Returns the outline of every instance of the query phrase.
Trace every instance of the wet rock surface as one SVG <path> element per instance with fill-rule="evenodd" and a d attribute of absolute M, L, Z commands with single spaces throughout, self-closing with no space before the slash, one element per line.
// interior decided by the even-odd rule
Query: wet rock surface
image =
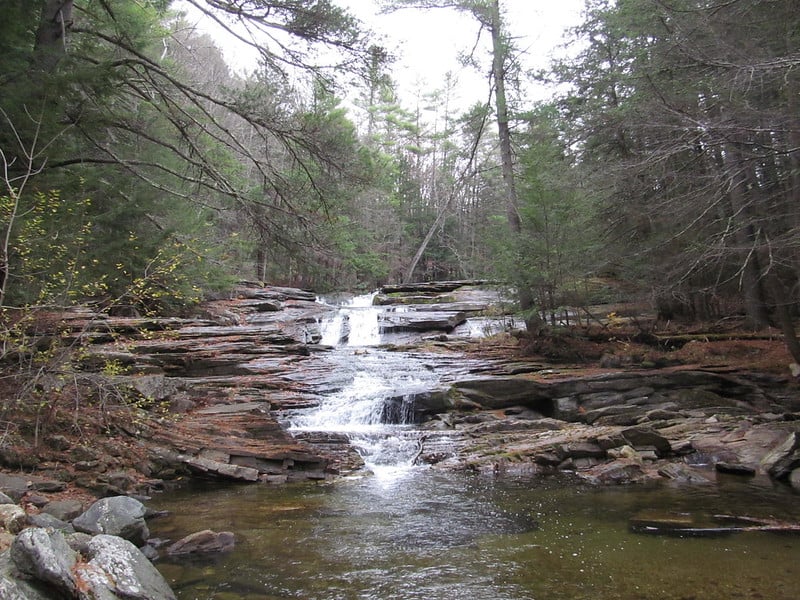
<path fill-rule="evenodd" d="M 447 421 L 458 451 L 441 462 L 442 466 L 488 472 L 513 473 L 543 473 L 567 470 L 594 484 L 618 484 L 659 480 L 699 483 L 714 481 L 717 474 L 770 477 L 785 481 L 798 465 L 798 432 L 800 428 L 796 413 L 785 413 L 786 380 L 698 370 L 666 369 L 633 373 L 609 373 L 564 379 L 532 374 L 499 377 L 494 386 L 492 377 L 457 382 L 452 388 L 454 394 L 467 400 L 472 410 L 448 414 Z M 478 428 L 471 422 L 479 415 L 490 415 Z M 552 421 L 562 424 L 557 430 L 552 427 Z M 424 449 L 420 458 L 427 460 Z"/>
<path fill-rule="evenodd" d="M 347 434 L 321 431 L 287 432 L 286 421 L 346 387 L 354 376 L 353 364 L 369 358 L 391 374 L 397 362 L 412 359 L 418 370 L 436 372 L 435 383 L 411 389 L 401 386 L 383 391 L 383 420 L 415 428 L 414 462 L 440 469 L 472 471 L 494 475 L 544 475 L 567 472 L 596 485 L 618 485 L 659 481 L 688 485 L 709 485 L 719 477 L 765 477 L 800 488 L 800 419 L 797 383 L 789 378 L 707 366 L 675 366 L 664 368 L 557 368 L 538 359 L 497 360 L 479 353 L 466 354 L 461 319 L 487 311 L 498 294 L 458 282 L 405 290 L 387 289 L 379 299 L 387 330 L 386 347 L 336 350 L 322 343 L 321 323 L 336 311 L 307 291 L 243 286 L 232 299 L 209 303 L 195 319 L 120 319 L 85 313 L 70 316 L 70 335 L 88 342 L 83 367 L 90 371 L 112 364 L 124 368 L 114 381 L 127 389 L 144 409 L 125 408 L 112 416 L 114 436 L 95 444 L 79 443 L 59 433 L 45 438 L 48 460 L 5 454 L 1 460 L 18 472 L 0 476 L 0 598 L 94 597 L 173 598 L 138 545 L 152 553 L 143 505 L 132 497 L 166 488 L 170 481 L 200 478 L 262 484 L 323 480 L 364 467 Z M 168 546 L 174 555 L 227 551 L 235 541 L 229 532 L 217 532 L 204 529 Z M 61 496 L 70 483 L 110 497 L 93 506 Z"/>
<path fill-rule="evenodd" d="M 132 410 L 115 415 L 112 426 L 125 437 L 101 447 L 78 445 L 58 433 L 45 439 L 53 457 L 60 457 L 77 473 L 65 477 L 51 462 L 48 474 L 0 477 L 0 487 L 15 501 L 34 493 L 54 493 L 72 480 L 99 495 L 148 494 L 172 480 L 194 477 L 246 482 L 273 483 L 326 479 L 362 466 L 364 462 L 341 434 L 320 432 L 288 433 L 285 426 L 291 415 L 317 407 L 322 399 L 344 388 L 353 377 L 353 365 L 366 357 L 393 354 L 400 360 L 411 356 L 421 368 L 438 372 L 437 382 L 429 387 L 385 393 L 384 421 L 415 423 L 424 436 L 416 460 L 441 468 L 501 472 L 545 473 L 568 470 L 597 483 L 666 479 L 664 464 L 678 462 L 690 469 L 725 475 L 768 476 L 786 482 L 800 479 L 798 395 L 795 382 L 786 378 L 711 367 L 560 369 L 536 359 L 497 360 L 474 353 L 464 356 L 472 321 L 502 304 L 502 292 L 470 282 L 439 282 L 384 288 L 375 298 L 384 347 L 337 350 L 321 343 L 323 322 L 332 319 L 337 310 L 306 290 L 242 285 L 230 299 L 206 303 L 193 319 L 117 318 L 80 311 L 66 316 L 70 336 L 88 343 L 82 366 L 90 370 L 113 364 L 121 368 L 115 383 L 127 389 L 147 411 L 147 419 Z M 12 468 L 24 467 L 25 457 L 3 456 L 3 461 Z"/>

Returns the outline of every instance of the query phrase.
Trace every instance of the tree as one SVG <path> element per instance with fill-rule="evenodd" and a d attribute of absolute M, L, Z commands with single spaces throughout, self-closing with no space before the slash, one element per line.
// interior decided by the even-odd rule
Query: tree
<path fill-rule="evenodd" d="M 499 0 L 396 0 L 386 3 L 388 11 L 408 7 L 429 9 L 434 8 L 448 8 L 468 12 L 474 16 L 480 27 L 480 32 L 488 31 L 490 37 L 491 77 L 499 144 L 499 156 L 502 173 L 508 228 L 513 238 L 518 238 L 522 232 L 522 223 L 519 208 L 515 170 L 515 160 L 510 126 L 511 114 L 507 89 L 507 84 L 512 77 L 515 68 L 513 44 L 504 22 Z M 541 321 L 535 308 L 535 299 L 526 282 L 519 279 L 516 283 L 520 307 L 526 314 L 526 322 L 531 333 L 540 330 Z"/>
<path fill-rule="evenodd" d="M 210 247 L 194 243 L 207 234 L 209 223 L 226 221 L 222 214 L 233 208 L 260 216 L 262 224 L 285 222 L 271 214 L 292 215 L 294 208 L 290 194 L 297 193 L 324 203 L 322 178 L 338 168 L 316 135 L 317 125 L 294 114 L 291 107 L 263 112 L 263 103 L 251 103 L 248 89 L 219 69 L 216 74 L 223 81 L 210 82 L 180 71 L 180 33 L 171 33 L 164 23 L 179 24 L 167 10 L 167 0 L 87 2 L 39 0 L 31 10 L 30 3 L 12 2 L 8 10 L 22 18 L 3 24 L 4 39 L 14 43 L 0 59 L 4 75 L 0 81 L 0 108 L 5 112 L 0 137 L 8 183 L 25 176 L 30 193 L 55 189 L 67 203 L 74 193 L 91 197 L 92 236 L 97 245 L 97 275 L 126 286 L 130 277 L 120 277 L 114 256 L 129 264 L 134 280 L 174 243 L 196 247 L 191 251 L 205 257 Z M 359 35 L 352 18 L 329 2 L 310 1 L 237 3 L 199 0 L 193 3 L 220 21 L 235 17 L 267 36 L 262 51 L 264 71 L 283 86 L 293 69 L 329 79 L 324 65 L 312 61 L 309 51 L 318 43 L 333 47 L 353 58 L 359 56 Z M 294 178 L 287 179 L 283 164 L 270 160 L 276 151 L 292 158 Z M 282 200 L 277 204 L 252 191 L 254 179 Z M 339 152 L 337 160 L 353 161 Z"/>
<path fill-rule="evenodd" d="M 737 296 L 753 328 L 763 328 L 772 317 L 780 322 L 795 360 L 800 360 L 791 320 L 797 301 L 787 292 L 797 284 L 795 233 L 798 212 L 792 200 L 796 198 L 797 118 L 790 108 L 797 86 L 798 19 L 796 1 L 763 2 L 692 0 L 670 3 L 641 0 L 618 2 L 592 2 L 579 35 L 585 48 L 572 63 L 559 66 L 560 79 L 574 87 L 561 104 L 578 131 L 581 161 L 594 173 L 593 188 L 602 190 L 618 245 L 637 261 L 620 256 L 617 264 L 624 269 L 637 268 L 642 281 L 649 281 L 666 315 L 681 309 L 699 317 L 713 316 L 720 298 Z"/>

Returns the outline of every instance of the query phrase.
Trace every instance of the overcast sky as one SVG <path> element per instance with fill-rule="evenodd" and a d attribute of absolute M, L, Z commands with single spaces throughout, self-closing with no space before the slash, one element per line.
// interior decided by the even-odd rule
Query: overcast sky
<path fill-rule="evenodd" d="M 406 9 L 388 14 L 379 15 L 379 5 L 372 0 L 336 0 L 339 4 L 346 8 L 383 38 L 379 41 L 397 57 L 393 74 L 399 93 L 405 104 L 411 105 L 419 95 L 442 87 L 446 73 L 451 72 L 460 83 L 454 104 L 463 109 L 476 102 L 486 100 L 489 92 L 486 74 L 469 67 L 462 67 L 458 61 L 459 53 L 468 52 L 474 45 L 479 28 L 474 18 L 464 13 L 449 9 L 436 9 L 424 10 Z M 546 67 L 553 52 L 557 51 L 565 29 L 579 23 L 585 0 L 500 0 L 509 30 L 515 38 L 517 47 L 524 52 L 524 61 L 527 68 Z M 190 10 L 189 21 L 212 34 L 222 49 L 230 65 L 236 70 L 243 73 L 251 72 L 257 64 L 256 54 L 252 49 L 225 35 L 208 20 Z M 532 100 L 545 98 L 546 93 L 537 89 L 531 89 Z"/>
<path fill-rule="evenodd" d="M 469 52 L 474 45 L 479 28 L 473 16 L 450 9 L 432 9 L 423 11 L 407 9 L 383 15 L 377 14 L 378 5 L 371 0 L 339 0 L 339 2 L 386 39 L 386 46 L 397 53 L 394 75 L 403 97 L 413 97 L 416 90 L 429 91 L 440 87 L 447 72 L 452 72 L 462 84 L 462 100 L 466 105 L 485 98 L 488 93 L 486 75 L 475 71 L 472 67 L 462 67 L 458 61 L 459 53 Z M 579 24 L 585 0 L 500 0 L 509 30 L 515 38 L 517 47 L 524 52 L 525 66 L 529 68 L 547 67 L 551 56 L 557 49 L 567 28 Z"/>

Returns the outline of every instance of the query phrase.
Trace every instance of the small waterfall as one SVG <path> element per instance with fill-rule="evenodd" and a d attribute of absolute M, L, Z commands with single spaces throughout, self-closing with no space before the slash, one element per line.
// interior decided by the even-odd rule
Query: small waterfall
<path fill-rule="evenodd" d="M 330 358 L 338 370 L 347 370 L 351 375 L 345 385 L 334 393 L 328 394 L 318 407 L 294 415 L 290 420 L 289 430 L 297 432 L 309 431 L 345 433 L 361 455 L 369 469 L 382 478 L 391 479 L 411 469 L 420 447 L 420 433 L 413 428 L 415 418 L 413 400 L 416 394 L 434 386 L 438 380 L 438 375 L 414 358 L 401 353 L 385 352 L 376 347 L 381 341 L 378 319 L 380 310 L 372 305 L 374 294 L 367 294 L 341 304 L 337 314 L 322 325 L 322 343 L 335 346 Z"/>
<path fill-rule="evenodd" d="M 381 340 L 378 324 L 379 309 L 372 305 L 376 292 L 355 297 L 340 305 L 336 315 L 330 320 L 322 324 L 322 344 L 334 346 L 344 345 L 351 346 L 374 346 L 379 344 Z"/>

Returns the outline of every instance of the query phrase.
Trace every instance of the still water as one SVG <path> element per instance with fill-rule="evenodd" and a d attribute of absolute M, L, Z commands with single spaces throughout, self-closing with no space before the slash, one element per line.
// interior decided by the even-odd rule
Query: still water
<path fill-rule="evenodd" d="M 795 600 L 800 594 L 800 536 L 752 532 L 713 538 L 676 538 L 630 533 L 628 519 L 646 509 L 698 514 L 723 513 L 800 520 L 799 496 L 784 488 L 732 479 L 715 486 L 696 488 L 589 488 L 561 481 L 498 481 L 477 476 L 421 470 L 409 470 L 324 484 L 277 487 L 239 486 L 193 488 L 154 499 L 151 505 L 171 511 L 171 516 L 151 522 L 154 535 L 174 538 L 202 528 L 234 531 L 238 539 L 235 551 L 212 559 L 157 563 L 181 600 L 302 598 L 309 599 L 457 599 L 484 600 L 581 599 L 742 599 Z"/>
<path fill-rule="evenodd" d="M 565 480 L 499 480 L 414 466 L 418 433 L 412 423 L 384 423 L 384 400 L 436 386 L 442 365 L 373 347 L 381 342 L 378 314 L 369 296 L 351 300 L 323 327 L 323 339 L 334 348 L 327 359 L 336 361 L 339 383 L 317 408 L 291 415 L 287 424 L 290 431 L 335 431 L 348 435 L 372 473 L 326 483 L 281 486 L 199 484 L 155 498 L 148 504 L 171 514 L 150 524 L 153 536 L 175 539 L 202 529 L 235 532 L 236 550 L 217 557 L 156 563 L 181 600 L 309 599 L 318 600 L 580 600 L 727 600 L 734 599 L 795 600 L 800 597 L 800 536 L 752 532 L 713 538 L 664 537 L 631 533 L 628 520 L 644 511 L 691 514 L 698 517 L 722 513 L 800 521 L 800 495 L 767 481 L 724 479 L 718 485 L 687 488 L 590 488 Z"/>

